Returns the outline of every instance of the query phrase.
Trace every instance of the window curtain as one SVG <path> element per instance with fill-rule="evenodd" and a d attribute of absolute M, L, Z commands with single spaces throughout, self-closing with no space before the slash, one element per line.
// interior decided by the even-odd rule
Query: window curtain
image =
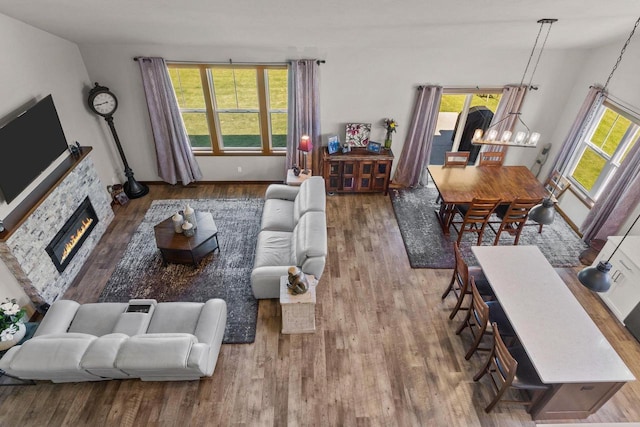
<path fill-rule="evenodd" d="M 418 185 L 421 175 L 429 160 L 443 91 L 442 86 L 419 86 L 415 103 L 413 115 L 396 169 L 393 181 L 396 184 L 407 187 L 414 187 Z"/>
<path fill-rule="evenodd" d="M 588 243 L 593 239 L 601 239 L 606 240 L 608 236 L 616 234 L 623 223 L 634 210 L 640 201 L 640 137 L 635 143 L 616 172 L 613 178 L 607 183 L 598 200 L 591 209 L 581 228 L 583 235 L 583 240 Z"/>
<path fill-rule="evenodd" d="M 605 97 L 601 87 L 592 86 L 589 91 L 571 127 L 567 136 L 564 141 L 558 154 L 556 157 L 547 177 L 547 180 L 555 170 L 564 172 L 572 158 L 574 152 L 582 139 L 584 133 L 587 129 L 593 116 L 602 103 Z"/>
<path fill-rule="evenodd" d="M 491 123 L 490 128 L 497 130 L 498 135 L 502 135 L 503 132 L 507 130 L 512 131 L 518 121 L 518 115 L 508 113 L 516 112 L 520 112 L 528 87 L 525 85 L 508 85 L 504 87 L 501 98 Z M 485 151 L 507 152 L 508 147 L 504 146 L 487 145 Z"/>
<path fill-rule="evenodd" d="M 184 185 L 200 180 L 203 176 L 191 150 L 189 139 L 185 129 L 167 67 L 163 58 L 138 58 L 145 93 L 156 147 L 158 174 L 162 180 L 170 184 L 175 184 L 179 181 Z"/>
<path fill-rule="evenodd" d="M 297 147 L 302 135 L 309 135 L 313 145 L 313 151 L 309 155 L 313 161 L 308 166 L 315 175 L 321 175 L 321 153 L 320 116 L 319 83 L 319 66 L 316 60 L 306 59 L 290 61 L 288 104 L 288 126 L 285 171 L 297 163 L 298 152 Z"/>

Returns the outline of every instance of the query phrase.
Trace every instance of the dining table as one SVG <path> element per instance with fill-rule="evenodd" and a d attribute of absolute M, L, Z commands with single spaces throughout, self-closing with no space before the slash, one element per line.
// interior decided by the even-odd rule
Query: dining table
<path fill-rule="evenodd" d="M 594 413 L 628 382 L 636 380 L 633 374 L 537 246 L 473 246 L 472 250 L 519 341 L 533 365 L 541 381 L 550 386 L 529 411 L 534 420 L 561 419 L 583 419 Z"/>
<path fill-rule="evenodd" d="M 442 202 L 436 213 L 444 234 L 448 236 L 450 222 L 453 211 L 452 206 L 462 204 L 470 204 L 474 198 L 483 198 L 500 199 L 502 204 L 509 204 L 517 198 L 542 199 L 550 194 L 526 166 L 475 166 L 457 167 L 438 165 L 432 165 L 428 167 L 428 171 L 437 189 Z"/>

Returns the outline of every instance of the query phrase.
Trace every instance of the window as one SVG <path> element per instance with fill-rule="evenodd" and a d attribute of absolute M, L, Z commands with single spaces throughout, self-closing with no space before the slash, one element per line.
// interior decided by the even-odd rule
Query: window
<path fill-rule="evenodd" d="M 444 164 L 445 151 L 471 151 L 470 162 L 474 162 L 480 147 L 471 146 L 471 138 L 475 129 L 485 124 L 485 128 L 489 125 L 501 98 L 502 88 L 484 89 L 449 89 L 445 88 L 442 96 L 436 129 L 433 142 L 430 164 Z"/>
<path fill-rule="evenodd" d="M 583 139 L 576 149 L 569 165 L 569 178 L 581 192 L 593 201 L 597 200 L 604 187 L 612 178 L 639 135 L 639 120 L 627 114 L 606 100 L 594 116 Z"/>
<path fill-rule="evenodd" d="M 233 65 L 186 64 L 172 63 L 167 66 L 176 95 L 178 104 L 194 153 L 233 154 L 285 154 L 287 130 L 288 70 L 286 65 Z"/>

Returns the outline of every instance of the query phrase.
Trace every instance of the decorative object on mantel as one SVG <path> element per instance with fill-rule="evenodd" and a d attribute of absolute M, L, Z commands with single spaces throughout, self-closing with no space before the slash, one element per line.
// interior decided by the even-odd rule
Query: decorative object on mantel
<path fill-rule="evenodd" d="M 6 350 L 16 344 L 25 336 L 26 328 L 23 322 L 26 311 L 20 308 L 15 299 L 6 298 L 5 302 L 0 305 L 0 351 Z"/>
<path fill-rule="evenodd" d="M 397 126 L 398 126 L 396 121 L 392 118 L 386 118 L 383 120 L 386 131 L 386 134 L 384 144 L 384 148 L 388 150 L 392 149 L 391 148 L 392 142 L 392 133 L 397 131 L 396 130 Z"/>
<path fill-rule="evenodd" d="M 305 274 L 297 267 L 293 266 L 288 269 L 288 281 L 287 286 L 292 294 L 303 294 L 307 292 L 309 288 L 309 284 Z"/>
<path fill-rule="evenodd" d="M 583 269 L 579 272 L 577 276 L 581 284 L 587 288 L 595 292 L 607 292 L 611 286 L 611 276 L 608 274 L 612 267 L 610 261 L 618 249 L 622 244 L 640 218 L 640 215 L 638 215 L 619 243 L 606 261 L 599 261 L 596 267 L 591 266 Z"/>
<path fill-rule="evenodd" d="M 472 143 L 478 145 L 493 145 L 508 146 L 535 147 L 540 139 L 540 134 L 536 132 L 531 132 L 530 128 L 522 120 L 520 112 L 509 112 L 505 117 L 490 126 L 485 135 L 482 129 L 476 129 L 473 135 Z M 522 86 L 537 47 L 540 35 L 545 24 L 549 24 L 549 26 L 530 77 L 529 82 L 527 86 L 529 90 L 533 89 L 537 91 L 537 87 L 532 86 L 533 77 L 537 68 L 539 62 L 552 26 L 558 19 L 546 18 L 537 21 L 540 25 L 540 29 L 536 38 L 528 61 L 523 74 L 520 84 Z M 499 136 L 497 129 L 490 129 L 514 115 L 516 115 L 517 119 L 526 129 L 526 131 L 519 131 L 514 135 L 510 130 L 506 130 Z"/>
<path fill-rule="evenodd" d="M 124 185 L 124 190 L 128 197 L 133 199 L 142 197 L 148 193 L 149 189 L 147 186 L 136 181 L 134 177 L 134 173 L 128 163 L 115 128 L 113 121 L 113 115 L 117 108 L 118 104 L 117 98 L 107 87 L 101 86 L 96 82 L 95 87 L 90 90 L 88 97 L 88 103 L 91 110 L 105 119 L 111 131 L 121 158 L 125 168 L 125 174 L 127 181 Z"/>
<path fill-rule="evenodd" d="M 346 126 L 346 135 L 345 140 L 348 145 L 352 147 L 366 147 L 369 142 L 371 127 L 371 123 L 348 123 Z"/>

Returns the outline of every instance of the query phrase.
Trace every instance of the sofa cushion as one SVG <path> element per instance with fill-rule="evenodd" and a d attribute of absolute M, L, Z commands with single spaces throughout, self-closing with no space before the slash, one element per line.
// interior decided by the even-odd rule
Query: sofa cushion
<path fill-rule="evenodd" d="M 301 266 L 307 258 L 316 257 L 327 257 L 327 244 L 326 217 L 325 213 L 319 212 L 308 212 L 300 218 L 300 220 L 294 230 L 293 242 L 297 265 Z"/>
<path fill-rule="evenodd" d="M 261 230 L 282 231 L 292 231 L 295 225 L 294 220 L 294 202 L 280 199 L 266 199 L 263 210 L 261 226 Z"/>
<path fill-rule="evenodd" d="M 84 333 L 97 336 L 101 336 L 112 333 L 122 313 L 126 311 L 129 303 L 91 303 L 81 305 L 78 309 L 69 329 L 69 332 L 75 332 Z"/>
<path fill-rule="evenodd" d="M 93 341 L 83 356 L 80 365 L 84 369 L 91 373 L 102 377 L 115 378 L 128 378 L 129 376 L 115 367 L 116 358 L 122 344 L 129 339 L 128 335 L 120 333 L 114 333 L 112 334 L 104 335 Z"/>
<path fill-rule="evenodd" d="M 265 266 L 287 266 L 296 265 L 292 250 L 292 233 L 290 232 L 264 230 L 259 233 L 256 246 L 256 251 L 254 263 L 254 268 Z"/>
<path fill-rule="evenodd" d="M 308 212 L 314 211 L 319 212 L 326 212 L 326 202 L 325 183 L 323 178 L 319 176 L 307 178 L 301 185 L 299 193 L 294 202 L 293 216 L 294 226 L 298 222 L 301 216 Z M 293 230 L 292 226 L 289 230 Z"/>
<path fill-rule="evenodd" d="M 34 334 L 34 338 L 50 334 L 54 334 L 67 332 L 76 314 L 80 304 L 74 301 L 68 300 L 58 300 L 51 305 L 42 321 Z"/>
<path fill-rule="evenodd" d="M 179 333 L 161 333 L 157 334 L 146 334 L 133 336 L 123 343 L 116 358 L 116 367 L 129 374 L 139 375 L 141 371 L 155 371 L 162 369 L 182 368 L 186 367 L 192 345 L 197 343 L 197 339 L 193 334 Z"/>
<path fill-rule="evenodd" d="M 147 331 L 148 334 L 169 333 L 183 333 L 194 334 L 204 304 L 193 302 L 166 302 L 157 304 Z"/>

